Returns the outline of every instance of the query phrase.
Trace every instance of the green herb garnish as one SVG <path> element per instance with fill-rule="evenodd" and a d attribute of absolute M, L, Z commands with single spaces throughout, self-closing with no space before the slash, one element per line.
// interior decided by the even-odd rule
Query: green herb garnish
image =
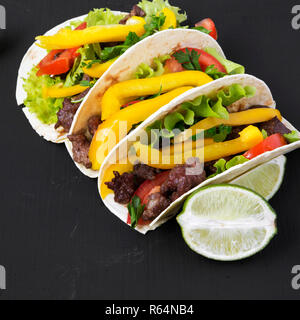
<path fill-rule="evenodd" d="M 209 34 L 213 31 L 207 29 L 202 26 L 200 26 L 191 28 L 192 29 L 200 31 L 207 34 Z"/>
<path fill-rule="evenodd" d="M 141 204 L 141 200 L 138 196 L 134 196 L 131 202 L 131 203 L 128 204 L 128 208 L 131 219 L 131 226 L 134 230 L 135 229 L 137 225 L 139 220 L 144 212 L 145 207 L 146 206 Z"/>
<path fill-rule="evenodd" d="M 173 55 L 177 61 L 181 64 L 183 65 L 181 66 L 187 70 L 195 70 L 202 71 L 199 61 L 200 54 L 198 54 L 196 50 L 193 49 L 191 52 L 186 48 L 185 51 L 179 51 L 173 54 Z"/>
<path fill-rule="evenodd" d="M 224 73 L 218 70 L 215 66 L 216 65 L 211 65 L 206 68 L 205 73 L 215 80 L 220 79 L 218 78 L 222 78 L 227 75 L 225 74 L 227 73 Z"/>

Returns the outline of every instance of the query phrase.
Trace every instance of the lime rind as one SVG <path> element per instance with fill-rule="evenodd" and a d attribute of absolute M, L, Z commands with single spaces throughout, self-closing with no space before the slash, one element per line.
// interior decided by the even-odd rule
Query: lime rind
<path fill-rule="evenodd" d="M 235 184 L 252 190 L 258 193 L 263 196 L 267 200 L 271 200 L 278 191 L 282 185 L 285 172 L 286 161 L 287 161 L 286 157 L 282 155 L 274 159 L 255 168 L 235 179 L 229 182 L 231 184 Z M 269 181 L 271 185 L 269 190 L 264 189 L 264 184 Z M 265 175 L 263 171 L 264 169 L 267 171 L 271 169 L 271 174 L 269 177 Z M 276 166 L 278 167 L 279 173 L 277 177 L 275 176 L 276 172 Z M 271 181 L 270 182 L 271 178 L 275 179 L 275 183 Z M 272 170 L 272 166 L 275 169 L 275 170 Z"/>
<path fill-rule="evenodd" d="M 249 189 L 235 185 L 222 184 L 218 185 L 213 185 L 204 187 L 198 190 L 190 196 L 188 198 L 184 205 L 182 213 L 176 218 L 181 228 L 182 236 L 189 247 L 195 252 L 207 258 L 219 261 L 234 261 L 244 259 L 252 256 L 265 248 L 277 233 L 276 222 L 276 215 L 273 209 L 261 195 Z M 190 211 L 192 205 L 191 202 L 194 202 L 197 195 L 206 196 L 205 193 L 225 191 L 229 192 L 228 188 L 231 188 L 230 192 L 241 192 L 247 195 L 262 206 L 265 219 L 260 221 L 243 219 L 239 221 L 240 223 L 233 223 L 228 220 L 206 219 L 196 219 Z M 202 233 L 201 242 L 195 240 L 195 235 L 197 238 L 197 233 Z M 218 237 L 220 240 L 212 244 L 211 239 Z M 207 242 L 210 246 L 210 250 L 204 249 Z M 239 251 L 242 247 L 246 247 L 246 250 Z M 255 241 L 257 236 L 260 237 L 256 244 Z M 246 236 L 255 235 L 253 238 Z M 224 253 L 219 253 L 220 250 Z M 216 246 L 217 250 L 214 250 Z M 240 248 L 238 246 L 240 243 Z"/>

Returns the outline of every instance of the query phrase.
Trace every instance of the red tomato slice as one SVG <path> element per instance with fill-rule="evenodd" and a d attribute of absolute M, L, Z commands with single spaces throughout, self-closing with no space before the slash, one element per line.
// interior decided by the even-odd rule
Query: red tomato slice
<path fill-rule="evenodd" d="M 262 142 L 245 153 L 244 156 L 245 157 L 250 160 L 266 152 L 274 150 L 287 144 L 287 143 L 284 137 L 280 134 L 276 134 L 272 135 L 267 138 Z"/>
<path fill-rule="evenodd" d="M 186 49 L 188 49 L 189 52 L 196 51 L 199 55 L 200 53 L 199 62 L 199 63 L 203 72 L 207 69 L 208 66 L 213 65 L 214 65 L 216 69 L 221 72 L 227 74 L 227 72 L 224 66 L 214 57 L 208 53 L 203 50 L 194 48 L 184 48 L 177 51 L 177 52 L 181 51 L 182 52 L 186 52 Z"/>
<path fill-rule="evenodd" d="M 81 24 L 76 28 L 74 29 L 77 30 L 83 30 L 87 28 L 87 22 L 84 22 Z"/>
<path fill-rule="evenodd" d="M 135 193 L 135 196 L 138 196 L 141 200 L 142 205 L 143 205 L 147 204 L 149 195 L 160 191 L 160 186 L 165 182 L 168 177 L 170 172 L 169 171 L 165 171 L 165 172 L 158 174 L 154 180 L 147 180 L 142 184 L 141 185 Z"/>
<path fill-rule="evenodd" d="M 135 196 L 138 196 L 141 200 L 141 204 L 145 206 L 148 202 L 148 197 L 152 194 L 160 192 L 160 188 L 163 183 L 165 182 L 169 175 L 170 171 L 165 171 L 165 172 L 158 174 L 154 180 L 147 180 L 142 184 L 141 185 L 135 193 Z M 141 218 L 138 223 L 140 225 L 145 225 L 149 224 L 149 221 L 145 221 Z M 131 225 L 131 218 L 129 214 L 128 215 L 127 223 Z"/>
<path fill-rule="evenodd" d="M 80 55 L 77 51 L 80 47 L 64 50 L 52 50 L 38 65 L 39 71 L 37 72 L 37 76 L 48 75 L 58 75 L 63 74 L 69 71 L 72 67 L 76 58 Z M 82 30 L 87 27 L 87 23 L 85 22 L 79 26 L 74 30 Z"/>
<path fill-rule="evenodd" d="M 215 39 L 216 41 L 218 37 L 218 33 L 215 24 L 213 20 L 209 18 L 207 18 L 194 25 L 197 27 L 201 26 L 210 31 L 211 31 L 209 35 Z"/>
<path fill-rule="evenodd" d="M 172 57 L 172 58 L 166 61 L 165 66 L 166 70 L 170 73 L 180 72 L 185 70 L 182 65 L 177 61 L 175 57 Z"/>

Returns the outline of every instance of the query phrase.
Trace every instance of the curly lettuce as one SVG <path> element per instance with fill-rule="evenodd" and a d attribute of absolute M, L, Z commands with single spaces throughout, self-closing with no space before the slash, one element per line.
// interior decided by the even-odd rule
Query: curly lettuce
<path fill-rule="evenodd" d="M 35 74 L 38 72 L 37 68 L 33 68 L 29 74 L 27 79 L 24 79 L 24 83 L 23 87 L 27 95 L 24 105 L 28 108 L 30 112 L 35 114 L 40 121 L 46 124 L 53 124 L 57 122 L 57 113 L 62 107 L 63 99 L 55 99 L 51 98 L 45 99 L 42 95 L 42 89 L 44 86 L 49 87 L 61 83 L 60 77 L 52 78 L 46 75 L 39 77 Z"/>
<path fill-rule="evenodd" d="M 297 131 L 291 131 L 290 133 L 286 134 L 283 135 L 285 139 L 286 139 L 288 143 L 293 143 L 300 140 L 300 139 L 299 135 Z"/>
<path fill-rule="evenodd" d="M 154 58 L 153 63 L 153 65 L 151 66 L 145 63 L 142 63 L 138 68 L 134 76 L 138 79 L 150 78 L 160 76 L 164 73 L 165 69 L 164 68 L 164 62 L 171 58 L 169 55 L 165 55 L 157 58 Z"/>
<path fill-rule="evenodd" d="M 179 133 L 192 126 L 203 118 L 214 117 L 214 118 L 227 119 L 229 118 L 229 114 L 226 108 L 227 107 L 245 97 L 251 97 L 255 95 L 256 91 L 255 87 L 248 86 L 244 87 L 238 84 L 234 84 L 216 93 L 216 98 L 209 98 L 204 95 L 197 98 L 192 101 L 183 103 L 178 110 L 171 113 L 162 119 L 157 121 L 148 127 L 146 131 L 150 132 L 155 129 L 160 129 L 162 138 L 172 138 L 176 136 L 175 132 Z M 227 132 L 225 138 L 229 133 L 229 128 L 225 128 Z M 197 140 L 198 137 L 192 137 L 193 140 Z M 155 140 L 160 139 L 157 136 Z M 225 134 L 222 131 L 222 136 Z M 216 138 L 219 139 L 220 135 Z"/>
<path fill-rule="evenodd" d="M 215 58 L 224 66 L 226 70 L 229 75 L 240 74 L 244 74 L 245 72 L 245 67 L 241 65 L 234 62 L 230 61 L 218 54 L 217 50 L 215 48 L 211 48 L 209 47 L 205 49 L 204 50 Z"/>
<path fill-rule="evenodd" d="M 142 1 L 138 3 L 138 6 L 143 9 L 146 14 L 146 21 L 149 22 L 149 18 L 151 21 L 151 16 L 156 15 L 165 8 L 168 8 L 173 11 L 176 17 L 178 24 L 180 24 L 185 21 L 187 20 L 187 16 L 186 12 L 180 13 L 181 9 L 181 8 L 170 5 L 169 1 L 167 0 L 166 1 L 162 0 L 156 0 L 150 1 L 146 0 L 142 0 Z"/>
<path fill-rule="evenodd" d="M 125 14 L 121 15 L 115 15 L 110 9 L 106 9 L 102 8 L 100 9 L 95 9 L 89 12 L 89 13 L 85 20 L 87 23 L 87 27 L 90 27 L 100 25 L 105 25 L 118 24 L 125 16 Z"/>
<path fill-rule="evenodd" d="M 217 161 L 214 165 L 214 166 L 216 169 L 216 173 L 208 177 L 209 178 L 207 179 L 212 178 L 230 169 L 231 168 L 249 161 L 248 159 L 241 155 L 237 156 L 235 156 L 235 157 L 228 161 L 222 158 Z"/>

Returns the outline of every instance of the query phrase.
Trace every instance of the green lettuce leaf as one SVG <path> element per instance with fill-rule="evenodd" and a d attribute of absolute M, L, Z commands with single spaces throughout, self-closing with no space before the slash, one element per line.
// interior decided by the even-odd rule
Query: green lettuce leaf
<path fill-rule="evenodd" d="M 295 131 L 290 132 L 292 133 L 282 135 L 284 136 L 284 138 L 289 142 L 287 143 L 292 143 L 300 140 L 299 134 Z"/>
<path fill-rule="evenodd" d="M 187 20 L 187 16 L 185 12 L 180 14 L 181 8 L 170 5 L 169 1 L 159 0 L 147 1 L 149 0 L 142 0 L 142 1 L 138 3 L 138 6 L 143 9 L 146 14 L 146 21 L 149 22 L 151 16 L 156 15 L 165 8 L 169 8 L 171 10 L 175 13 L 178 24 L 180 24 L 185 21 Z"/>
<path fill-rule="evenodd" d="M 229 119 L 229 114 L 226 107 L 245 97 L 250 97 L 255 94 L 256 90 L 254 87 L 243 87 L 238 84 L 234 84 L 216 93 L 216 98 L 209 98 L 205 96 L 200 96 L 192 101 L 184 102 L 179 110 L 173 112 L 165 117 L 162 121 L 163 125 L 162 128 L 167 130 L 170 136 L 174 137 L 173 130 L 176 129 L 185 130 L 185 125 L 192 126 L 201 119 L 211 117 L 223 119 Z M 222 139 L 224 132 L 219 136 L 215 139 Z M 197 137 L 193 137 L 193 139 L 197 139 Z"/>
<path fill-rule="evenodd" d="M 205 51 L 214 57 L 224 66 L 226 70 L 229 75 L 239 74 L 243 74 L 245 73 L 245 69 L 244 66 L 228 60 L 219 55 L 216 49 L 208 47 L 208 48 L 205 49 Z"/>
<path fill-rule="evenodd" d="M 265 140 L 268 136 L 268 134 L 266 130 L 262 129 L 261 132 L 263 136 L 263 137 Z"/>
<path fill-rule="evenodd" d="M 226 170 L 228 170 L 233 167 L 244 163 L 249 161 L 248 159 L 241 155 L 239 156 L 237 156 L 233 158 L 229 161 L 226 164 Z"/>
<path fill-rule="evenodd" d="M 168 56 L 170 55 L 165 55 L 154 59 L 153 61 L 153 65 L 151 66 L 147 64 L 143 63 L 139 66 L 135 74 L 135 77 L 139 79 L 150 78 L 160 76 L 164 73 L 164 62 L 172 57 Z"/>
<path fill-rule="evenodd" d="M 256 93 L 256 88 L 251 86 L 247 86 L 243 87 L 241 85 L 237 84 L 233 84 L 228 88 L 221 91 L 217 94 L 218 98 L 221 99 L 223 105 L 227 107 L 238 101 L 244 97 L 249 98 L 253 97 Z"/>
<path fill-rule="evenodd" d="M 85 20 L 87 23 L 87 27 L 90 27 L 100 25 L 106 25 L 117 24 L 126 16 L 124 15 L 115 15 L 110 9 L 106 9 L 103 8 L 99 9 L 95 9 L 89 12 L 89 13 Z"/>
<path fill-rule="evenodd" d="M 216 176 L 235 166 L 242 164 L 250 160 L 248 160 L 248 159 L 243 156 L 240 155 L 233 158 L 229 161 L 227 161 L 224 159 L 223 158 L 218 160 L 214 165 L 214 166 L 217 170 L 216 173 L 208 177 L 208 179 Z"/>
<path fill-rule="evenodd" d="M 27 79 L 24 79 L 24 83 L 23 88 L 27 94 L 27 98 L 25 99 L 24 104 L 28 108 L 30 112 L 35 114 L 40 121 L 45 124 L 53 124 L 57 122 L 57 113 L 62 107 L 63 99 L 54 99 L 52 98 L 44 99 L 42 95 L 42 89 L 44 86 L 49 87 L 62 82 L 59 77 L 52 78 L 46 75 L 39 77 L 36 74 L 38 69 L 34 67 L 28 75 Z"/>

